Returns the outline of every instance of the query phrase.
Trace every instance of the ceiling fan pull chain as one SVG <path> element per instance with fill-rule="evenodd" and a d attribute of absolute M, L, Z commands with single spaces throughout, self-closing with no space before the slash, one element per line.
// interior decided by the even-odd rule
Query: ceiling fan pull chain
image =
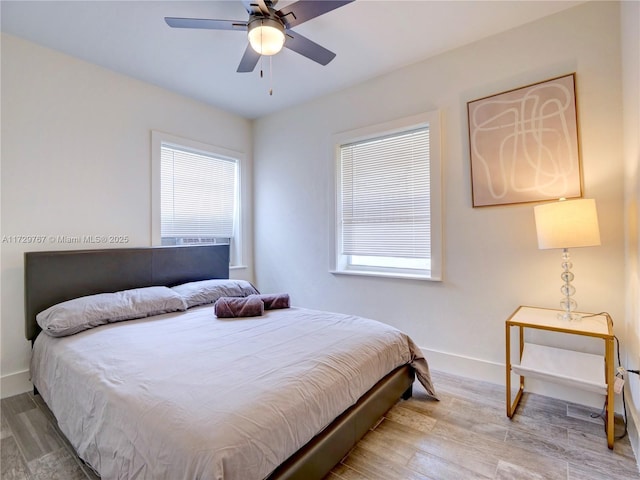
<path fill-rule="evenodd" d="M 273 82 L 272 69 L 273 71 L 272 64 L 272 56 L 270 56 L 269 59 L 269 68 L 270 84 L 269 95 L 272 96 L 273 94 Z"/>

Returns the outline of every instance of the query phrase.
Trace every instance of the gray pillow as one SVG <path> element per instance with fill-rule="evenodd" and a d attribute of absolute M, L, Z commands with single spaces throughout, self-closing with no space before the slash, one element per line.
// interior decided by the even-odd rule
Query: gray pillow
<path fill-rule="evenodd" d="M 212 279 L 187 283 L 172 287 L 172 290 L 181 295 L 184 299 L 188 308 L 199 305 L 214 303 L 221 297 L 245 297 L 250 295 L 259 293 L 252 284 L 244 280 L 220 279 Z"/>
<path fill-rule="evenodd" d="M 105 293 L 81 297 L 57 304 L 37 314 L 36 321 L 45 333 L 55 337 L 72 335 L 81 331 L 109 323 L 161 314 L 170 312 L 187 310 L 186 304 L 182 297 L 168 287 L 160 286 L 155 286 L 128 290 L 112 293 Z"/>

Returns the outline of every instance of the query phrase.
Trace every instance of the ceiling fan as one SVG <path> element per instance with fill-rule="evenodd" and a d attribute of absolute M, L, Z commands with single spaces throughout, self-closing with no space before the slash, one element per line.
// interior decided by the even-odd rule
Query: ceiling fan
<path fill-rule="evenodd" d="M 250 16 L 247 21 L 165 17 L 166 24 L 174 28 L 186 28 L 224 30 L 235 30 L 248 32 L 249 44 L 246 49 L 236 72 L 252 72 L 262 55 L 273 55 L 277 53 L 284 47 L 296 52 L 322 65 L 326 65 L 334 58 L 336 54 L 290 29 L 303 23 L 354 1 L 350 0 L 300 0 L 279 10 L 274 9 L 278 0 L 241 0 Z"/>

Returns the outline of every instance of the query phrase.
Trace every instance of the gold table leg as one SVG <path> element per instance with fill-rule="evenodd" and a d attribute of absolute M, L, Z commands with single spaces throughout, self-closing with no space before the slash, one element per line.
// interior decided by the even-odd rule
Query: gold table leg
<path fill-rule="evenodd" d="M 614 344 L 613 339 L 607 339 L 605 342 L 605 361 L 607 389 L 606 415 L 607 429 L 607 441 L 609 450 L 614 448 L 614 420 L 615 410 L 614 405 L 615 401 L 614 390 L 615 373 L 614 368 Z"/>
<path fill-rule="evenodd" d="M 510 334 L 511 326 L 509 322 L 506 322 L 506 405 L 508 418 L 512 418 L 519 403 L 524 389 L 524 377 L 519 375 L 519 387 L 513 402 L 511 400 L 511 343 Z M 523 327 L 519 326 L 519 356 L 521 360 L 524 347 Z"/>

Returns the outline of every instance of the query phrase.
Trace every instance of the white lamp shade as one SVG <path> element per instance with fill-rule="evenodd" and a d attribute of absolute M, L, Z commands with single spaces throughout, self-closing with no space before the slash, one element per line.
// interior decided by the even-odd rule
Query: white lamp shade
<path fill-rule="evenodd" d="M 283 28 L 271 21 L 267 23 L 267 20 L 263 20 L 257 25 L 252 25 L 248 32 L 248 37 L 251 47 L 258 53 L 262 55 L 274 55 L 282 50 L 285 40 Z"/>
<path fill-rule="evenodd" d="M 601 244 L 595 199 L 578 199 L 576 200 L 563 200 L 534 207 L 534 212 L 539 249 L 570 248 L 579 247 L 596 246 Z"/>

